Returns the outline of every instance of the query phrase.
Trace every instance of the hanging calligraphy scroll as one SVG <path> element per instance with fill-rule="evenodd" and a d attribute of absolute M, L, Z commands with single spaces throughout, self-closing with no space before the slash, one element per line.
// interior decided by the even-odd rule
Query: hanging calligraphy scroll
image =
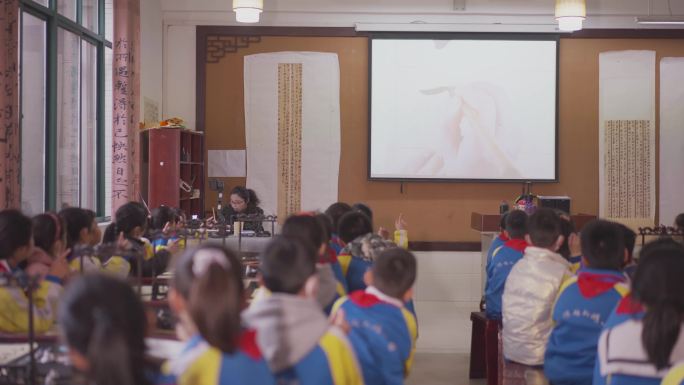
<path fill-rule="evenodd" d="M 18 72 L 18 43 L 19 39 L 18 22 L 19 7 L 18 0 L 0 0 L 0 7 L 0 209 L 9 208 L 18 208 L 20 201 L 20 185 L 19 181 L 20 155 L 19 109 Z"/>
<path fill-rule="evenodd" d="M 278 217 L 284 218 L 301 210 L 301 169 L 302 113 L 302 63 L 297 63 L 278 65 Z"/>
<path fill-rule="evenodd" d="M 599 197 L 600 216 L 620 222 L 632 227 L 652 226 L 655 220 L 656 193 L 655 188 L 655 55 L 655 51 L 616 51 L 600 53 L 599 58 Z"/>
<path fill-rule="evenodd" d="M 245 90 L 245 127 L 247 158 L 247 186 L 255 190 L 261 201 L 261 206 L 267 214 L 277 214 L 280 220 L 284 220 L 289 213 L 324 209 L 338 198 L 340 147 L 339 64 L 337 54 L 312 52 L 279 52 L 245 56 L 244 84 Z"/>
<path fill-rule="evenodd" d="M 118 207 L 132 200 L 138 200 L 139 182 L 139 147 L 138 124 L 140 115 L 138 105 L 140 83 L 138 74 L 139 70 L 140 26 L 140 0 L 123 0 L 115 2 L 115 28 L 113 75 L 113 131 L 112 154 L 112 212 L 116 211 Z"/>

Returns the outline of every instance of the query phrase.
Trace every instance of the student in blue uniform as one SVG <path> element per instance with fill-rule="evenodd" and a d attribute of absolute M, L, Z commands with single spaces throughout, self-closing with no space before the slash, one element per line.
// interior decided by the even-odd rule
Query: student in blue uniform
<path fill-rule="evenodd" d="M 524 238 L 527 231 L 526 223 L 527 219 L 527 215 L 524 211 L 518 210 L 510 211 L 506 216 L 505 229 L 507 241 L 494 252 L 491 259 L 486 267 L 487 278 L 485 290 L 486 312 L 487 318 L 497 320 L 501 320 L 501 302 L 506 280 L 513 266 L 518 261 L 522 258 L 527 244 Z"/>
<path fill-rule="evenodd" d="M 313 246 L 296 238 L 278 236 L 271 241 L 261 255 L 261 282 L 271 294 L 256 302 L 243 312 L 243 318 L 247 325 L 256 330 L 256 342 L 278 383 L 306 385 L 352 385 L 363 384 L 363 379 L 358 362 L 350 343 L 342 329 L 330 324 L 315 300 L 317 283 L 316 270 L 316 252 Z"/>
<path fill-rule="evenodd" d="M 401 384 L 410 371 L 417 335 L 416 320 L 412 312 L 407 309 L 404 304 L 411 299 L 417 270 L 416 259 L 412 253 L 400 248 L 391 248 L 381 252 L 365 275 L 367 286 L 366 290 L 354 292 L 338 301 L 332 312 L 342 312 L 351 327 L 350 338 L 361 363 L 365 382 L 369 384 Z"/>
<path fill-rule="evenodd" d="M 684 254 L 684 248 L 669 248 L 651 248 L 643 251 L 632 284 L 632 292 L 634 299 L 643 305 L 646 311 L 642 319 L 631 319 L 603 331 L 598 344 L 598 369 L 595 373 L 593 385 L 611 384 L 616 385 L 659 385 L 673 363 L 684 361 L 684 342 L 682 324 L 684 317 Z"/>
<path fill-rule="evenodd" d="M 628 287 L 624 284 L 626 277 L 621 271 L 627 253 L 622 229 L 617 223 L 601 220 L 595 220 L 586 225 L 581 234 L 582 251 L 585 267 L 562 285 L 551 316 L 555 324 L 550 336 L 546 350 L 544 364 L 545 376 L 555 385 L 591 385 L 593 377 L 597 342 L 603 326 L 614 307 L 628 293 Z"/>
<path fill-rule="evenodd" d="M 147 237 L 154 248 L 155 255 L 158 256 L 159 252 L 163 250 L 170 250 L 172 253 L 184 245 L 177 244 L 180 240 L 176 235 L 176 230 L 178 225 L 179 219 L 178 215 L 175 209 L 162 205 L 152 210 L 151 215 L 149 228 Z"/>
<path fill-rule="evenodd" d="M 100 385 L 119 385 L 123 384 L 138 385 L 171 384 L 173 379 L 160 374 L 159 366 L 146 356 L 145 336 L 147 321 L 143 305 L 137 295 L 128 283 L 106 274 L 95 273 L 77 277 L 65 290 L 59 310 L 59 324 L 65 341 L 69 349 L 70 360 L 74 367 L 85 374 L 89 383 Z"/>
<path fill-rule="evenodd" d="M 190 250 L 180 256 L 174 265 L 174 275 L 168 302 L 179 320 L 178 333 L 185 345 L 180 355 L 165 364 L 164 371 L 176 377 L 178 385 L 208 384 L 227 385 L 252 384 L 275 385 L 275 378 L 271 373 L 256 344 L 256 331 L 242 327 L 240 314 L 245 305 L 245 296 L 242 278 L 242 266 L 238 257 L 231 251 L 218 245 L 203 245 L 196 249 Z"/>
<path fill-rule="evenodd" d="M 339 254 L 338 259 L 347 283 L 348 292 L 365 289 L 364 274 L 373 263 L 373 260 L 383 249 L 397 247 L 395 243 L 384 239 L 380 236 L 373 233 L 372 223 L 366 214 L 360 211 L 351 211 L 341 217 L 339 224 L 339 232 L 340 238 L 347 244 Z"/>
<path fill-rule="evenodd" d="M 332 204 L 325 210 L 325 214 L 330 218 L 332 225 L 332 233 L 330 241 L 330 245 L 337 255 L 344 248 L 345 244 L 338 235 L 339 233 L 338 229 L 339 221 L 342 216 L 348 212 L 352 211 L 352 207 L 348 204 L 343 202 L 337 202 Z"/>
<path fill-rule="evenodd" d="M 299 237 L 302 241 L 307 242 L 317 250 L 317 277 L 319 282 L 317 296 L 317 300 L 322 309 L 330 309 L 337 298 L 345 295 L 343 287 L 337 280 L 332 266 L 332 262 L 328 258 L 328 242 L 327 235 L 322 225 L 313 213 L 293 215 L 287 218 L 282 227 L 281 234 L 288 237 Z"/>
<path fill-rule="evenodd" d="M 486 265 L 488 265 L 493 255 L 494 251 L 501 247 L 501 246 L 510 239 L 506 233 L 506 219 L 508 215 L 508 212 L 501 215 L 500 224 L 500 233 L 496 236 L 494 238 L 487 252 Z"/>

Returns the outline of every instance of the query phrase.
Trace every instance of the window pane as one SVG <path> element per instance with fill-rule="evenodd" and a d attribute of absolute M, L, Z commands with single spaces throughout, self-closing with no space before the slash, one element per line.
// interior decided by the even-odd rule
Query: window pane
<path fill-rule="evenodd" d="M 81 80 L 82 84 L 81 111 L 81 195 L 80 203 L 81 207 L 97 211 L 97 47 L 86 40 L 82 41 L 81 64 Z"/>
<path fill-rule="evenodd" d="M 49 7 L 49 0 L 33 0 L 33 1 L 46 7 Z"/>
<path fill-rule="evenodd" d="M 59 27 L 58 32 L 57 83 L 57 171 L 56 179 L 57 209 L 67 206 L 79 207 L 79 175 L 80 113 L 79 102 L 80 78 L 79 73 L 80 55 L 80 40 L 78 36 Z"/>
<path fill-rule="evenodd" d="M 113 41 L 113 31 L 114 19 L 113 4 L 113 0 L 105 0 L 105 39 L 109 41 Z"/>
<path fill-rule="evenodd" d="M 98 8 L 99 0 L 82 0 L 82 25 L 86 28 L 96 33 L 99 33 L 98 26 Z"/>
<path fill-rule="evenodd" d="M 46 22 L 27 13 L 23 13 L 23 21 L 21 27 L 21 52 L 22 56 L 21 79 L 21 152 L 21 190 L 22 210 L 29 215 L 34 215 L 44 211 L 45 197 L 45 124 L 46 74 L 45 70 L 46 58 Z"/>
<path fill-rule="evenodd" d="M 104 109 L 105 113 L 104 119 L 104 132 L 105 152 L 104 156 L 105 168 L 105 209 L 104 216 L 112 216 L 112 140 L 113 133 L 112 129 L 113 121 L 113 74 L 112 70 L 113 66 L 113 53 L 111 48 L 105 48 L 105 53 L 104 57 L 105 77 Z"/>
<path fill-rule="evenodd" d="M 57 4 L 58 12 L 64 16 L 74 21 L 78 20 L 77 19 L 77 0 L 57 0 Z"/>

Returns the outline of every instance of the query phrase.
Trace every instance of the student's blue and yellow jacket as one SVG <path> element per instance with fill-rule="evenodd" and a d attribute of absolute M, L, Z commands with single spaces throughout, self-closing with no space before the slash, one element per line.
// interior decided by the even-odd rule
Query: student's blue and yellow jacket
<path fill-rule="evenodd" d="M 485 289 L 486 312 L 487 318 L 499 320 L 502 318 L 502 297 L 504 290 L 506 280 L 512 268 L 522 257 L 527 244 L 524 239 L 510 239 L 494 251 L 491 258 L 486 266 L 486 271 L 487 277 Z"/>
<path fill-rule="evenodd" d="M 319 258 L 319 264 L 328 264 L 331 268 L 336 282 L 335 295 L 332 302 L 324 306 L 324 311 L 329 315 L 335 302 L 340 298 L 344 297 L 347 293 L 347 287 L 345 278 L 338 260 L 337 255 L 333 248 L 329 246 L 326 251 L 325 257 Z"/>
<path fill-rule="evenodd" d="M 0 332 L 9 333 L 26 333 L 29 329 L 29 302 L 25 291 L 21 287 L 11 284 L 0 288 Z M 33 294 L 34 326 L 35 332 L 40 333 L 46 332 L 52 328 L 56 319 L 58 301 L 63 289 L 62 281 L 54 276 L 48 275 L 38 283 L 40 284 Z M 17 268 L 11 268 L 6 260 L 0 260 L 0 274 L 16 276 L 23 273 Z"/>
<path fill-rule="evenodd" d="M 238 346 L 235 352 L 229 353 L 222 352 L 218 349 L 209 345 L 201 336 L 196 335 L 187 342 L 179 356 L 165 363 L 162 373 L 175 377 L 177 385 L 242 385 L 247 384 L 270 385 L 276 383 L 275 378 L 271 373 L 256 344 L 256 332 L 252 330 L 244 330 L 240 338 Z"/>
<path fill-rule="evenodd" d="M 618 325 L 604 330 L 599 338 L 598 347 L 597 362 L 593 385 L 659 385 L 667 378 L 669 373 L 673 375 L 667 381 L 681 381 L 681 372 L 668 373 L 669 367 L 659 369 L 650 361 L 642 343 L 642 336 L 645 328 L 641 319 L 630 319 Z M 671 363 L 684 362 L 684 338 L 677 338 L 672 349 L 669 359 Z"/>
<path fill-rule="evenodd" d="M 337 256 L 338 255 L 339 255 L 341 251 L 344 247 L 345 246 L 345 242 L 341 240 L 341 239 L 337 234 L 333 234 L 330 241 L 329 242 L 330 247 L 333 249 Z"/>
<path fill-rule="evenodd" d="M 682 364 L 674 365 L 663 380 L 661 385 L 684 385 L 684 363 L 680 363 Z"/>
<path fill-rule="evenodd" d="M 645 314 L 645 310 L 641 304 L 632 297 L 631 293 L 625 296 L 618 302 L 617 306 L 613 309 L 604 326 L 604 330 L 613 328 L 630 320 L 642 320 Z M 599 369 L 598 356 L 597 359 L 594 370 L 594 381 L 600 380 L 604 385 L 607 379 L 601 376 Z"/>
<path fill-rule="evenodd" d="M 366 287 L 363 277 L 365 273 L 372 265 L 374 258 L 386 248 L 398 247 L 394 242 L 387 240 L 376 234 L 370 233 L 359 237 L 347 244 L 338 256 L 338 260 L 347 283 L 347 289 L 349 293 L 359 290 L 364 290 Z"/>
<path fill-rule="evenodd" d="M 73 253 L 66 257 L 71 271 L 76 272 L 81 272 L 81 261 L 83 261 L 83 272 L 102 271 L 113 274 L 120 277 L 127 277 L 131 270 L 131 262 L 128 257 L 115 255 L 108 258 L 103 264 L 97 256 L 86 256 L 80 257 Z M 136 242 L 143 251 L 143 257 L 144 261 L 148 261 L 154 257 L 154 250 L 150 241 L 145 238 L 135 239 L 130 241 Z"/>
<path fill-rule="evenodd" d="M 404 377 L 408 376 L 412 364 L 417 334 L 417 324 L 413 313 L 404 307 L 402 301 L 388 296 L 372 286 L 363 291 L 357 291 L 352 293 L 347 297 L 340 299 L 335 305 L 333 312 L 342 311 L 351 328 L 349 335 L 362 367 L 366 384 L 402 384 Z"/>
<path fill-rule="evenodd" d="M 552 318 L 555 324 L 548 341 L 544 361 L 544 372 L 549 381 L 555 385 L 574 384 L 592 385 L 598 340 L 605 323 L 612 311 L 620 300 L 628 294 L 629 289 L 624 283 L 628 278 L 620 271 L 596 269 L 585 267 L 575 276 L 567 280 L 561 287 L 552 312 Z"/>
<path fill-rule="evenodd" d="M 360 385 L 364 383 L 362 373 L 352 346 L 343 331 L 337 327 L 331 325 L 318 304 L 314 299 L 281 293 L 272 293 L 251 304 L 243 313 L 243 320 L 248 327 L 256 330 L 256 342 L 278 384 L 319 385 Z"/>
<path fill-rule="evenodd" d="M 504 232 L 500 232 L 496 237 L 495 236 L 488 250 L 487 255 L 486 264 L 488 265 L 489 263 L 492 258 L 494 251 L 504 245 L 504 243 L 508 241 L 509 239 Z"/>
<path fill-rule="evenodd" d="M 580 270 L 584 267 L 582 261 L 582 256 L 580 255 L 578 256 L 570 256 L 568 259 L 571 265 L 571 271 L 573 274 L 577 274 L 579 270 Z"/>

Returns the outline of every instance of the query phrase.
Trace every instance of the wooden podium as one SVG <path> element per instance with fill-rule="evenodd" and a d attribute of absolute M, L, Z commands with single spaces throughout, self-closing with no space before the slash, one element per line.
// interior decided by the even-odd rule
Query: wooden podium
<path fill-rule="evenodd" d="M 487 253 L 494 238 L 500 231 L 500 214 L 484 214 L 476 212 L 471 212 L 471 228 L 480 232 L 481 238 L 481 251 L 482 255 L 481 264 L 481 277 L 482 289 L 484 292 L 484 287 L 486 280 L 486 263 Z M 576 231 L 580 231 L 587 223 L 596 218 L 596 215 L 582 214 L 575 215 L 570 215 L 575 225 Z"/>

